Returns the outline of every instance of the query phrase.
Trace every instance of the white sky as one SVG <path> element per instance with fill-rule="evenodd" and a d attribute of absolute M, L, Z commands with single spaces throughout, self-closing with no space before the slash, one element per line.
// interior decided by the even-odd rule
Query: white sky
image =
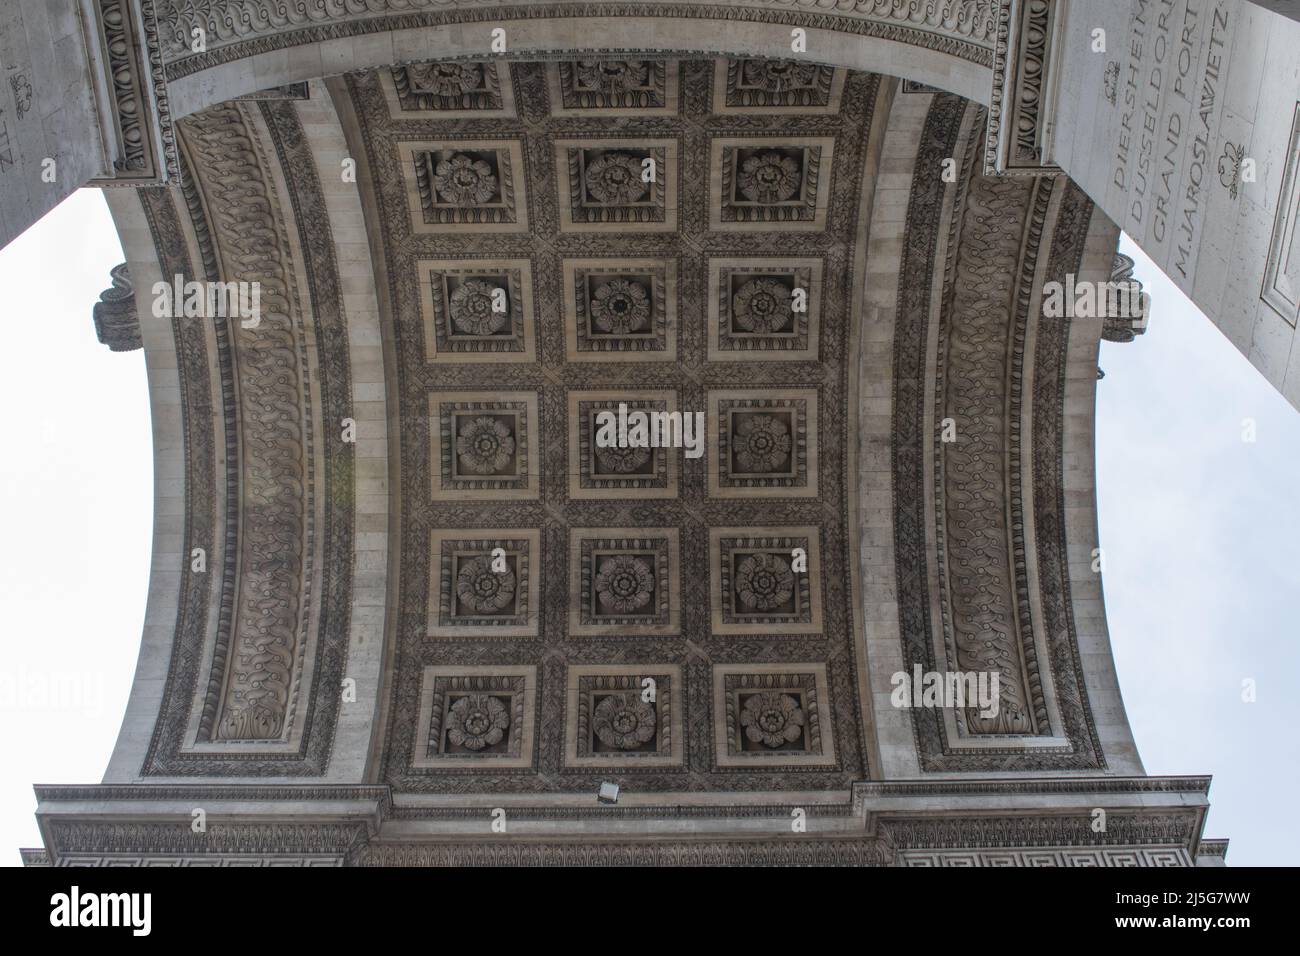
<path fill-rule="evenodd" d="M 1126 241 L 1153 302 L 1150 330 L 1133 345 L 1103 345 L 1098 407 L 1099 507 L 1109 625 L 1124 697 L 1147 773 L 1213 773 L 1208 836 L 1231 837 L 1231 864 L 1293 864 L 1300 859 L 1300 839 L 1290 803 L 1300 784 L 1300 741 L 1290 728 L 1300 665 L 1294 602 L 1300 591 L 1300 414 L 1291 409 L 1195 308 Z M 101 193 L 82 189 L 0 253 L 0 283 L 11 309 L 0 327 L 0 403 L 5 439 L 0 446 L 0 644 L 0 862 L 17 864 L 19 846 L 38 846 L 33 783 L 98 783 L 107 764 L 130 689 L 146 602 L 152 519 L 151 442 L 143 352 L 112 353 L 95 339 L 91 311 L 122 254 Z M 1257 702 L 1242 702 L 1242 680 L 1257 681 Z M 1246 417 L 1256 420 L 1256 443 L 1240 440 Z"/>

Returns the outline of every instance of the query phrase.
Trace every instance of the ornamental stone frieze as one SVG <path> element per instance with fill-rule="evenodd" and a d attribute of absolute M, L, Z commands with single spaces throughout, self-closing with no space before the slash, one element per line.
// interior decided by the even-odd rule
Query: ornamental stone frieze
<path fill-rule="evenodd" d="M 112 118 L 106 129 L 110 140 L 111 170 L 91 181 L 91 185 L 153 185 L 169 181 L 177 173 L 178 161 L 175 134 L 170 113 L 153 0 L 97 0 L 89 5 L 95 16 L 97 52 L 108 82 L 108 95 L 100 106 Z"/>

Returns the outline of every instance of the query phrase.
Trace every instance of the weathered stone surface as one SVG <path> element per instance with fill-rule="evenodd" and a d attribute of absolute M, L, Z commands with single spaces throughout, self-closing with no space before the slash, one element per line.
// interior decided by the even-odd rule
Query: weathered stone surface
<path fill-rule="evenodd" d="M 514 8 L 504 57 L 487 46 L 496 5 L 465 3 L 128 3 L 117 109 L 99 112 L 122 137 L 115 178 L 159 182 L 112 198 L 128 259 L 94 313 L 109 346 L 145 348 L 156 415 L 160 524 L 143 655 L 106 788 L 41 788 L 47 864 L 728 863 L 895 865 L 1185 865 L 1222 861 L 1222 845 L 1201 839 L 1207 781 L 1144 777 L 1119 696 L 1091 556 L 1096 543 L 1091 424 L 1099 339 L 1132 339 L 1131 322 L 1044 317 L 1044 283 L 1125 281 L 1114 222 L 1134 196 L 1105 189 L 1056 119 L 1078 97 L 1080 17 L 1049 0 L 935 3 L 604 4 L 581 22 L 570 2 Z M 150 289 L 178 275 L 185 281 L 257 285 L 258 316 L 158 316 Z M 698 457 L 678 447 L 606 447 L 598 415 L 627 410 L 700 423 Z M 892 692 L 924 673 L 997 677 L 992 699 L 899 707 Z M 200 844 L 167 814 L 199 793 L 230 811 Z M 511 795 L 513 844 L 476 837 L 502 793 Z M 433 25 L 465 27 L 455 61 L 430 59 Z M 1260 300 L 1285 311 L 1291 291 L 1280 264 Z M 819 46 L 815 64 L 787 59 L 792 28 Z M 1250 198 L 1244 152 L 1231 151 L 1228 188 Z M 593 800 L 607 782 L 636 797 L 635 808 Z M 623 50 L 653 20 L 660 50 Z M 1290 242 L 1285 186 L 1272 248 Z M 790 833 L 790 807 L 809 808 L 807 832 Z M 206 30 L 205 51 L 183 43 L 193 25 Z M 1088 827 L 1094 807 L 1111 815 L 1103 835 Z"/>

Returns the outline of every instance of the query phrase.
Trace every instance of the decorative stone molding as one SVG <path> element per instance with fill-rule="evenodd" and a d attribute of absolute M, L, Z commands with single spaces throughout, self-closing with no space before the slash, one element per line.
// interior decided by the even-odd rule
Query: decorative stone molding
<path fill-rule="evenodd" d="M 415 231 L 421 233 L 528 232 L 528 204 L 524 179 L 523 144 L 519 139 L 506 142 L 481 141 L 463 142 L 402 142 L 398 147 L 410 212 Z"/>
<path fill-rule="evenodd" d="M 93 317 L 98 340 L 115 352 L 136 350 L 142 347 L 134 294 L 127 262 L 111 269 L 112 287 L 100 294 L 100 302 L 93 307 Z"/>
<path fill-rule="evenodd" d="M 800 61 L 782 61 L 747 58 L 717 60 L 714 93 L 715 108 L 721 113 L 766 113 L 833 114 L 838 112 L 845 74 L 843 70 Z"/>
<path fill-rule="evenodd" d="M 300 101 L 309 99 L 310 95 L 308 82 L 298 82 L 274 87 L 237 97 L 238 100 L 257 101 L 276 101 L 285 100 Z"/>
<path fill-rule="evenodd" d="M 573 362 L 646 361 L 677 361 L 679 280 L 676 259 L 602 259 L 567 259 L 563 261 L 564 313 L 566 332 L 566 359 Z"/>
<path fill-rule="evenodd" d="M 882 829 L 894 846 L 910 849 L 1041 847 L 1068 846 L 1125 846 L 1158 845 L 1189 847 L 1199 833 L 1203 818 L 1194 811 L 1134 813 L 1114 811 L 1107 813 L 1105 833 L 1094 832 L 1089 812 L 1019 815 L 967 816 L 949 814 L 920 817 L 889 818 L 882 821 Z"/>
<path fill-rule="evenodd" d="M 1066 323 L 1038 323 L 1033 382 L 1023 382 L 1025 339 L 1039 275 L 1063 282 L 1067 272 L 1077 273 L 1092 205 L 1062 178 L 1035 182 L 991 179 L 975 172 L 980 139 L 969 135 L 958 181 L 946 188 L 925 172 L 947 156 L 959 155 L 962 131 L 981 127 L 980 110 L 969 116 L 960 101 L 945 95 L 935 97 L 916 159 L 899 292 L 895 344 L 894 461 L 896 574 L 905 671 L 999 671 L 1002 687 L 998 721 L 991 725 L 969 711 L 948 722 L 932 708 L 913 708 L 912 719 L 921 767 L 926 771 L 1093 768 L 1105 765 L 1082 681 L 1070 602 L 1061 499 L 1061 419 Z M 931 290 L 910 284 L 906 277 L 938 269 L 944 270 L 934 420 L 923 426 L 927 328 L 931 319 Z M 929 440 L 933 450 L 937 524 L 926 531 L 927 464 L 919 444 Z M 1032 388 L 1033 462 L 1021 461 L 1024 389 Z M 1025 550 L 1036 547 L 1039 594 L 1030 594 Z M 1033 502 L 1022 501 L 1022 468 L 1033 468 Z M 953 418 L 959 441 L 941 441 L 943 418 Z M 926 549 L 933 534 L 939 566 L 931 572 Z M 1026 538 L 1026 505 L 1032 508 L 1036 542 Z M 946 231 L 946 264 L 934 261 Z M 1048 705 L 1047 682 L 1051 682 L 1059 716 Z"/>
<path fill-rule="evenodd" d="M 569 633 L 575 637 L 622 636 L 634 639 L 650 635 L 680 633 L 682 592 L 680 536 L 677 528 L 575 528 L 570 531 L 570 558 Z"/>
<path fill-rule="evenodd" d="M 210 855 L 236 854 L 263 857 L 270 855 L 331 857 L 340 859 L 366 839 L 367 827 L 362 823 L 292 823 L 279 821 L 272 823 L 238 823 L 210 822 L 205 832 L 194 832 L 187 820 L 171 823 L 111 823 L 56 819 L 48 823 L 48 833 L 61 852 L 55 865 L 84 865 L 101 855 L 110 859 L 120 854 L 211 859 Z"/>
<path fill-rule="evenodd" d="M 1226 865 L 1226 856 L 1230 841 L 1226 839 L 1216 839 L 1212 840 L 1201 840 L 1196 858 L 1196 866 L 1219 866 Z"/>
<path fill-rule="evenodd" d="M 1053 0 L 1002 0 L 998 3 L 992 91 L 986 132 L 984 174 L 1042 175 L 1060 172 L 1058 167 L 1045 161 L 1046 148 L 1051 132 L 1053 102 L 1051 56 L 1057 23 L 1063 4 Z"/>
<path fill-rule="evenodd" d="M 481 666 L 465 667 L 428 667 L 424 670 L 419 728 L 423 736 L 422 746 L 414 756 L 412 768 L 529 768 L 532 763 L 537 688 L 535 667 Z"/>
<path fill-rule="evenodd" d="M 818 396 L 815 389 L 786 389 L 782 390 L 710 390 L 708 397 L 710 439 L 708 447 L 715 454 L 708 471 L 709 497 L 728 498 L 769 497 L 818 497 L 820 490 L 818 475 L 819 432 L 818 423 Z"/>
<path fill-rule="evenodd" d="M 144 190 L 141 195 L 165 275 L 181 274 L 204 281 L 261 281 L 263 311 L 258 328 L 242 329 L 238 321 L 215 322 L 215 368 L 209 369 L 203 322 L 175 320 L 186 431 L 187 545 L 221 558 L 221 566 L 196 575 L 185 565 L 173 658 L 142 775 L 287 776 L 322 774 L 329 760 L 349 623 L 352 534 L 351 447 L 330 427 L 319 440 L 310 433 L 314 415 L 341 422 L 350 406 L 346 330 L 328 220 L 313 161 L 291 102 L 228 106 L 185 122 L 197 165 L 181 178 L 182 191 Z M 250 708 L 235 693 L 255 683 L 239 676 L 259 664 L 258 640 L 292 646 L 293 695 L 279 694 L 277 679 L 255 705 L 281 733 L 248 746 L 238 714 Z M 306 294 L 312 303 L 312 389 L 294 393 L 309 353 L 299 303 Z M 271 595 L 274 624 L 264 632 L 240 625 L 252 604 Z M 296 172 L 286 180 L 288 202 L 269 181 L 266 136 L 278 165 Z M 310 587 L 317 548 L 323 548 L 319 576 L 321 595 L 299 603 Z M 307 445 L 322 461 L 323 486 L 304 471 Z M 198 271 L 189 264 L 186 227 L 201 260 Z M 304 290 L 286 279 L 290 273 L 307 277 Z M 254 114 L 259 114 L 266 134 L 254 133 Z M 262 668 L 257 679 L 265 686 L 272 669 Z M 296 508 L 299 525 L 284 531 Z M 222 404 L 219 413 L 209 407 L 214 394 Z M 261 533 L 269 533 L 274 544 L 259 544 Z M 218 440 L 225 468 L 217 470 Z M 185 208 L 185 227 L 173 197 Z M 286 267 L 300 248 L 302 261 Z"/>
<path fill-rule="evenodd" d="M 603 2 L 594 4 L 553 2 L 518 4 L 505 8 L 489 0 L 315 0 L 311 3 L 283 3 L 272 0 L 159 0 L 159 16 L 168 62 L 168 78 L 174 79 L 243 57 L 325 40 L 367 35 L 382 31 L 470 23 L 488 23 L 511 19 L 568 19 L 598 17 L 667 17 L 762 23 L 837 31 L 851 35 L 873 37 L 945 53 L 982 66 L 991 65 L 998 0 L 939 0 L 919 6 L 912 0 L 763 0 L 752 3 Z M 194 28 L 203 28 L 207 50 L 198 54 L 191 49 Z"/>
<path fill-rule="evenodd" d="M 450 529 L 430 531 L 432 568 L 428 632 L 431 637 L 460 638 L 500 638 L 537 637 L 539 625 L 540 578 L 543 573 L 539 533 L 534 529 Z"/>
<path fill-rule="evenodd" d="M 92 6 L 110 100 L 106 105 L 113 119 L 112 138 L 113 167 L 111 171 L 88 182 L 93 186 L 141 186 L 165 183 L 177 175 L 179 163 L 166 92 L 153 0 L 97 0 Z"/>
<path fill-rule="evenodd" d="M 678 143 L 672 139 L 619 140 L 594 139 L 582 140 L 558 139 L 554 143 L 562 230 L 568 232 L 612 231 L 673 232 L 677 229 L 678 195 Z"/>
<path fill-rule="evenodd" d="M 715 760 L 721 768 L 740 768 L 764 765 L 789 773 L 836 764 L 832 717 L 827 696 L 827 668 L 823 663 L 787 663 L 783 664 L 727 664 L 713 668 Z"/>
<path fill-rule="evenodd" d="M 399 66 L 379 73 L 395 118 L 417 120 L 510 117 L 515 114 L 509 64 L 489 61 L 448 62 L 444 61 Z"/>
<path fill-rule="evenodd" d="M 710 209 L 710 224 L 712 229 L 751 231 L 776 228 L 817 231 L 825 228 L 830 176 L 834 155 L 834 140 L 830 138 L 801 139 L 787 138 L 748 139 L 736 137 L 719 138 L 712 142 L 712 166 L 721 171 Z"/>
<path fill-rule="evenodd" d="M 1227 841 L 1202 839 L 1207 778 L 1125 778 L 1079 777 L 1055 779 L 858 783 L 849 799 L 805 804 L 808 835 L 789 833 L 790 804 L 762 802 L 725 807 L 685 801 L 666 817 L 661 807 L 511 804 L 512 835 L 496 839 L 480 836 L 491 804 L 396 806 L 387 787 L 143 786 L 37 787 L 38 813 L 47 848 L 23 851 L 26 865 L 91 866 L 120 865 L 388 865 L 687 864 L 952 866 L 957 865 L 1184 865 L 1223 857 Z M 623 669 L 578 668 L 569 688 L 606 699 L 639 676 L 656 674 L 667 700 L 677 695 L 678 671 L 663 664 Z M 208 833 L 192 833 L 186 807 L 209 807 Z M 647 750 L 614 752 L 615 764 L 655 760 Z M 1094 832 L 1091 810 L 1107 807 L 1107 829 Z M 640 828 L 644 820 L 668 827 L 654 836 Z M 677 734 L 675 715 L 655 728 Z M 628 733 L 640 722 L 629 716 L 619 722 Z M 736 837 L 742 820 L 746 838 Z M 310 824 L 293 817 L 310 814 Z"/>
<path fill-rule="evenodd" d="M 597 420 L 602 413 L 618 414 L 622 405 L 630 412 L 671 414 L 680 410 L 677 391 L 636 389 L 624 392 L 599 390 L 573 390 L 568 393 L 568 473 L 569 495 L 572 499 L 619 499 L 630 495 L 641 498 L 674 498 L 678 495 L 682 455 L 678 449 L 637 446 L 602 447 L 598 440 L 601 430 Z"/>
<path fill-rule="evenodd" d="M 716 634 L 817 633 L 822 630 L 822 548 L 818 527 L 735 527 L 709 529 L 712 630 Z M 796 571 L 796 548 L 806 557 L 806 569 Z"/>
<path fill-rule="evenodd" d="M 823 263 L 820 258 L 710 259 L 708 317 L 710 361 L 787 361 L 818 358 L 821 292 L 823 281 Z M 802 302 L 795 301 L 802 289 Z"/>
<path fill-rule="evenodd" d="M 429 418 L 435 496 L 443 500 L 534 499 L 538 498 L 540 461 L 537 392 L 459 392 L 430 395 Z"/>
<path fill-rule="evenodd" d="M 589 867 L 620 866 L 661 867 L 807 866 L 814 865 L 856 867 L 889 865 L 888 848 L 878 839 L 867 837 L 846 839 L 682 840 L 555 841 L 449 842 L 433 844 L 375 844 L 362 851 L 355 860 L 358 866 L 437 866 L 441 867 L 492 866 L 522 867 L 559 866 Z"/>
<path fill-rule="evenodd" d="M 1048 848 L 1029 850 L 1006 849 L 973 851 L 963 850 L 932 851 L 926 850 L 910 850 L 899 853 L 895 865 L 909 867 L 1182 867 L 1193 865 L 1187 851 L 1181 848 L 1153 849 L 1142 847 L 1119 849 Z"/>
<path fill-rule="evenodd" d="M 941 513 L 938 539 L 940 584 L 947 611 L 943 624 L 949 657 L 942 669 L 968 673 L 1000 673 L 1000 700 L 997 715 L 983 718 L 973 703 L 964 708 L 965 732 L 973 734 L 1047 734 L 1046 714 L 1040 699 L 1031 703 L 1032 689 L 1040 681 L 1027 619 L 1017 604 L 1012 532 L 1006 517 L 1014 474 L 1008 475 L 1007 456 L 1011 435 L 1008 395 L 1011 376 L 1014 303 L 1021 276 L 1016 266 L 1028 224 L 1046 211 L 1034 207 L 1034 190 L 1027 182 L 973 177 L 966 192 L 950 301 L 941 324 L 936 433 L 942 433 L 942 421 L 954 422 L 957 440 L 937 443 L 936 487 Z M 1032 258 L 1027 279 L 1032 282 Z"/>
<path fill-rule="evenodd" d="M 199 735 L 208 740 L 288 740 L 294 728 L 297 679 L 306 653 L 303 614 L 308 541 L 307 517 L 309 433 L 305 375 L 298 356 L 300 322 L 282 212 L 241 107 L 230 104 L 184 120 L 185 134 L 203 160 L 195 166 L 227 279 L 259 285 L 262 315 L 256 327 L 230 322 L 242 399 L 240 412 L 246 453 L 241 529 L 241 569 L 233 639 L 212 679 L 223 682 L 220 703 L 205 716 Z"/>
<path fill-rule="evenodd" d="M 568 686 L 567 706 L 575 713 L 576 719 L 567 723 L 565 768 L 611 768 L 620 773 L 664 767 L 683 767 L 681 670 L 676 664 L 650 664 L 631 669 L 625 665 L 591 665 L 570 667 L 566 682 Z"/>
<path fill-rule="evenodd" d="M 643 60 L 621 59 L 588 59 L 564 61 L 548 65 L 548 85 L 555 115 L 570 116 L 596 115 L 613 116 L 675 115 L 679 107 L 678 79 L 679 73 L 677 60 L 657 59 Z"/>

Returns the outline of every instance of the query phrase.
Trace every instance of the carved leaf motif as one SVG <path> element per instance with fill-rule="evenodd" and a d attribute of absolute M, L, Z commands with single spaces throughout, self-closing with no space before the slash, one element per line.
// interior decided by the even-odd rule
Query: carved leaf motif
<path fill-rule="evenodd" d="M 490 202 L 497 193 L 497 179 L 488 163 L 482 160 L 477 160 L 463 154 L 458 154 L 437 164 L 434 186 L 441 198 L 454 205 L 465 206 L 475 206 Z"/>
<path fill-rule="evenodd" d="M 476 694 L 461 697 L 452 703 L 447 715 L 448 739 L 454 744 L 473 751 L 480 751 L 501 741 L 510 723 L 509 711 L 498 697 Z"/>
<path fill-rule="evenodd" d="M 600 330 L 610 334 L 623 335 L 638 331 L 645 326 L 651 311 L 650 299 L 644 286 L 634 281 L 615 278 L 598 286 L 590 302 L 590 307 L 593 320 Z"/>
<path fill-rule="evenodd" d="M 457 453 L 462 467 L 476 474 L 490 475 L 504 468 L 511 462 L 516 446 L 509 428 L 500 420 L 486 416 L 474 419 L 462 427 L 457 439 Z"/>
<path fill-rule="evenodd" d="M 649 604 L 654 587 L 654 575 L 649 565 L 645 561 L 632 556 L 620 555 L 601 561 L 594 583 L 598 599 L 602 605 L 622 614 L 631 613 Z"/>
<path fill-rule="evenodd" d="M 476 612 L 492 614 L 501 612 L 512 604 L 516 589 L 516 574 L 510 570 L 497 572 L 492 569 L 490 559 L 485 557 L 477 557 L 462 565 L 458 573 L 456 585 L 459 600 Z"/>
<path fill-rule="evenodd" d="M 733 314 L 736 324 L 746 331 L 758 334 L 770 334 L 784 328 L 791 316 L 791 289 L 785 285 L 772 279 L 754 279 L 743 284 L 733 297 Z"/>
<path fill-rule="evenodd" d="M 741 723 L 747 738 L 770 748 L 776 748 L 795 741 L 801 736 L 806 716 L 792 695 L 771 692 L 751 695 L 746 700 L 741 713 Z"/>
<path fill-rule="evenodd" d="M 610 205 L 627 205 L 641 200 L 648 192 L 648 185 L 641 179 L 641 162 L 635 157 L 625 153 L 607 152 L 596 158 L 586 169 L 584 180 L 589 194 L 597 202 Z"/>
<path fill-rule="evenodd" d="M 772 610 L 786 603 L 793 596 L 794 576 L 789 564 L 779 557 L 768 552 L 748 556 L 742 560 L 736 571 L 734 586 L 739 599 L 746 607 L 762 611 Z"/>
<path fill-rule="evenodd" d="M 760 473 L 778 470 L 789 460 L 791 441 L 788 428 L 784 422 L 770 415 L 746 415 L 741 418 L 735 430 L 735 442 L 737 459 L 743 472 Z"/>
<path fill-rule="evenodd" d="M 793 158 L 772 152 L 745 159 L 738 174 L 738 185 L 743 195 L 750 201 L 762 203 L 773 203 L 785 201 L 794 196 L 800 184 L 800 166 Z"/>
<path fill-rule="evenodd" d="M 593 727 L 597 736 L 604 745 L 623 750 L 630 750 L 649 742 L 656 732 L 657 718 L 654 706 L 641 700 L 635 692 L 605 696 L 597 705 L 593 714 Z"/>
<path fill-rule="evenodd" d="M 508 310 L 495 310 L 493 299 L 504 291 L 499 287 L 478 279 L 472 279 L 466 281 L 451 294 L 449 306 L 453 324 L 462 334 L 475 335 L 492 335 L 504 328 L 509 320 Z"/>

